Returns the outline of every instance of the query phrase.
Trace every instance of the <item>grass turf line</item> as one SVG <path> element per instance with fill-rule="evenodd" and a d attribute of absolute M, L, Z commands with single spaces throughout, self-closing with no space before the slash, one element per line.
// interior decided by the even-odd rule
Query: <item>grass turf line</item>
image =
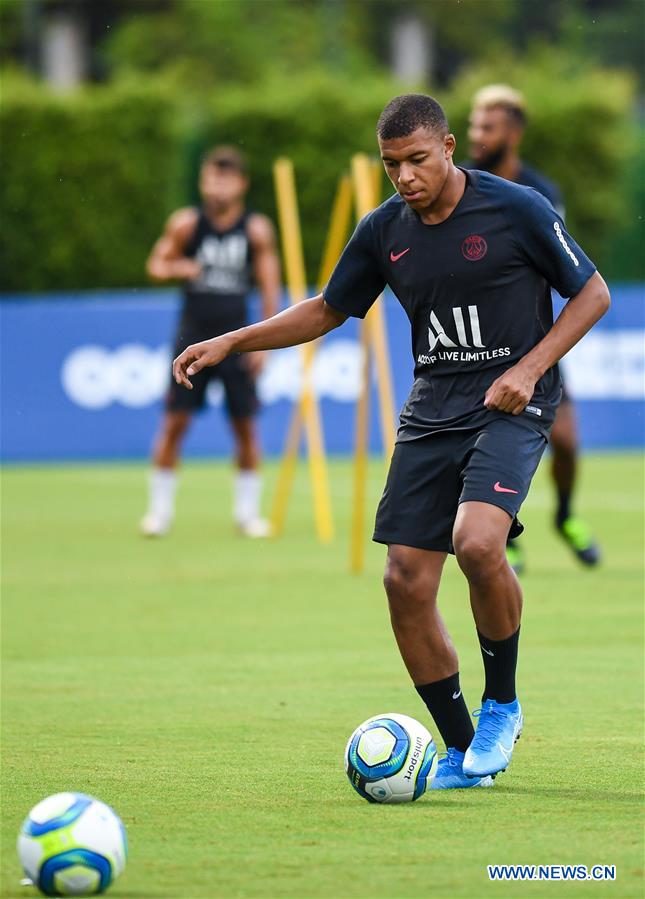
<path fill-rule="evenodd" d="M 230 525 L 230 468 L 224 464 L 191 463 L 182 473 L 177 524 L 171 537 L 157 542 L 139 539 L 135 529 L 145 501 L 144 466 L 10 468 L 4 472 L 3 533 L 2 897 L 26 897 L 14 849 L 18 826 L 32 804 L 57 790 L 78 789 L 94 794 L 116 807 L 129 831 L 130 857 L 126 873 L 110 892 L 115 897 L 313 897 L 524 896 L 638 896 L 642 891 L 641 785 L 642 583 L 642 459 L 637 456 L 586 457 L 578 505 L 602 541 L 606 561 L 598 571 L 581 570 L 551 529 L 552 494 L 543 465 L 523 512 L 528 563 L 518 685 L 527 723 L 512 765 L 491 790 L 430 794 L 417 804 L 398 807 L 370 806 L 353 793 L 341 768 L 345 739 L 360 721 L 379 712 L 400 711 L 432 725 L 407 678 L 391 635 L 381 582 L 384 548 L 370 544 L 363 576 L 347 573 L 351 467 L 345 460 L 331 461 L 331 476 L 338 535 L 328 548 L 316 545 L 305 468 L 300 469 L 284 539 L 251 543 L 235 536 Z M 452 559 L 446 566 L 440 604 L 461 656 L 462 682 L 468 706 L 476 708 L 483 679 L 463 578 Z M 486 864 L 617 864 L 616 883 L 488 883 Z M 377 502 L 384 476 L 382 462 L 370 464 L 370 506 Z M 275 466 L 267 467 L 269 487 L 275 482 Z"/>

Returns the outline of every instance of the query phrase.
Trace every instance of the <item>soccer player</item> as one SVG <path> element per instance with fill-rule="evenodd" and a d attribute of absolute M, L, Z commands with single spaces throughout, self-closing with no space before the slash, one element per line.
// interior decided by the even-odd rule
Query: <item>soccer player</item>
<path fill-rule="evenodd" d="M 515 685 L 522 602 L 521 587 L 504 554 L 507 535 L 521 530 L 517 515 L 546 444 L 561 394 L 557 363 L 607 310 L 610 300 L 606 284 L 541 194 L 484 172 L 464 170 L 453 165 L 455 141 L 439 103 L 422 93 L 395 97 L 382 111 L 376 130 L 384 166 L 397 193 L 360 221 L 323 292 L 268 320 L 189 347 L 172 364 L 176 381 L 192 389 L 191 378 L 234 353 L 289 346 L 313 340 L 342 324 L 349 315 L 362 318 L 387 284 L 407 312 L 411 325 L 416 377 L 404 407 L 385 489 L 377 513 L 374 540 L 387 545 L 385 583 L 394 633 L 405 664 L 447 747 L 433 785 L 436 789 L 492 785 L 491 777 L 508 766 L 524 721 Z M 462 695 L 457 655 L 438 610 L 436 598 L 447 553 L 453 552 L 466 579 L 484 666 L 485 683 L 476 733 Z M 554 325 L 552 316 L 551 285 L 570 300 Z"/>
<path fill-rule="evenodd" d="M 466 166 L 486 171 L 511 181 L 534 188 L 549 200 L 560 216 L 564 219 L 564 208 L 560 192 L 555 184 L 520 159 L 519 150 L 527 119 L 524 98 L 519 92 L 506 85 L 488 85 L 474 95 L 468 133 L 471 161 Z M 563 394 L 550 435 L 551 455 L 551 475 L 557 492 L 557 506 L 554 518 L 555 528 L 580 562 L 587 566 L 595 566 L 600 560 L 600 551 L 587 524 L 572 511 L 572 500 L 575 484 L 579 449 L 574 405 L 563 384 Z M 511 538 L 507 548 L 510 563 L 519 574 L 524 568 L 524 556 L 521 543 Z"/>
<path fill-rule="evenodd" d="M 208 153 L 202 162 L 199 184 L 203 207 L 181 209 L 171 215 L 163 233 L 153 248 L 146 267 L 151 278 L 159 282 L 183 281 L 183 306 L 175 344 L 175 355 L 197 341 L 243 327 L 247 321 L 247 296 L 254 279 L 260 291 L 264 319 L 277 311 L 280 288 L 280 269 L 273 226 L 266 216 L 245 210 L 245 198 L 249 185 L 245 161 L 234 147 L 220 146 Z M 268 535 L 268 523 L 260 517 L 260 452 L 255 419 L 258 408 L 255 384 L 263 359 L 261 353 L 247 357 L 233 356 L 197 376 L 191 394 L 172 381 L 167 395 L 165 412 L 154 449 L 153 468 L 149 478 L 149 504 L 140 526 L 144 536 L 162 536 L 170 529 L 174 516 L 174 504 L 181 445 L 194 413 L 204 409 L 207 386 L 213 379 L 222 382 L 235 448 L 237 471 L 234 483 L 233 517 L 239 532 L 252 538 Z"/>

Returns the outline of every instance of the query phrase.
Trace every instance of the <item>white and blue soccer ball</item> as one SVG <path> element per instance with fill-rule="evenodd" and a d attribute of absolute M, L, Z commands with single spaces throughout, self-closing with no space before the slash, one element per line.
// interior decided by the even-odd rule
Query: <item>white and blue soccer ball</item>
<path fill-rule="evenodd" d="M 417 800 L 424 794 L 434 778 L 438 762 L 437 750 L 430 732 L 419 722 L 408 716 L 396 713 L 388 713 L 373 717 L 362 723 L 350 737 L 345 750 L 345 768 L 350 783 L 361 796 L 370 802 L 387 803 L 403 803 Z"/>
<path fill-rule="evenodd" d="M 24 822 L 18 837 L 18 855 L 26 875 L 41 892 L 50 896 L 86 896 L 104 892 L 124 870 L 127 856 L 127 838 L 122 822 L 114 811 L 101 801 L 82 793 L 64 792 L 47 797 L 32 808 Z"/>

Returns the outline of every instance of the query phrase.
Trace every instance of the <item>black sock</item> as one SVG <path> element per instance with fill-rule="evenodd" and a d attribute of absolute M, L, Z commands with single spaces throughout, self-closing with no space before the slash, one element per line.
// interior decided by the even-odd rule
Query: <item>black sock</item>
<path fill-rule="evenodd" d="M 510 703 L 516 699 L 515 683 L 520 627 L 516 632 L 506 639 L 499 641 L 492 640 L 484 636 L 477 630 L 485 671 L 485 687 L 482 702 L 488 699 L 492 699 L 500 703 Z"/>
<path fill-rule="evenodd" d="M 453 747 L 463 752 L 469 747 L 474 735 L 474 728 L 462 694 L 459 682 L 459 672 L 442 680 L 423 685 L 415 685 L 416 690 L 426 705 L 444 741 L 446 748 Z"/>
<path fill-rule="evenodd" d="M 570 507 L 571 497 L 571 492 L 568 490 L 564 490 L 558 489 L 558 505 L 556 513 L 556 521 L 558 526 L 561 526 L 566 519 L 570 517 L 571 513 Z"/>

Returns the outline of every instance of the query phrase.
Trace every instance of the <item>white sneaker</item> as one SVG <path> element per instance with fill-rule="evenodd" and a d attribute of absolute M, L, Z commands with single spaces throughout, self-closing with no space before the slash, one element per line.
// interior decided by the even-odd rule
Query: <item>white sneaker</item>
<path fill-rule="evenodd" d="M 143 536 L 151 538 L 156 537 L 161 537 L 165 535 L 169 532 L 171 525 L 171 521 L 149 513 L 144 516 L 141 521 L 139 526 L 140 532 Z"/>
<path fill-rule="evenodd" d="M 238 522 L 237 526 L 241 535 L 250 538 L 266 538 L 271 536 L 272 532 L 271 524 L 268 520 L 260 518 L 256 518 L 243 522 Z"/>

